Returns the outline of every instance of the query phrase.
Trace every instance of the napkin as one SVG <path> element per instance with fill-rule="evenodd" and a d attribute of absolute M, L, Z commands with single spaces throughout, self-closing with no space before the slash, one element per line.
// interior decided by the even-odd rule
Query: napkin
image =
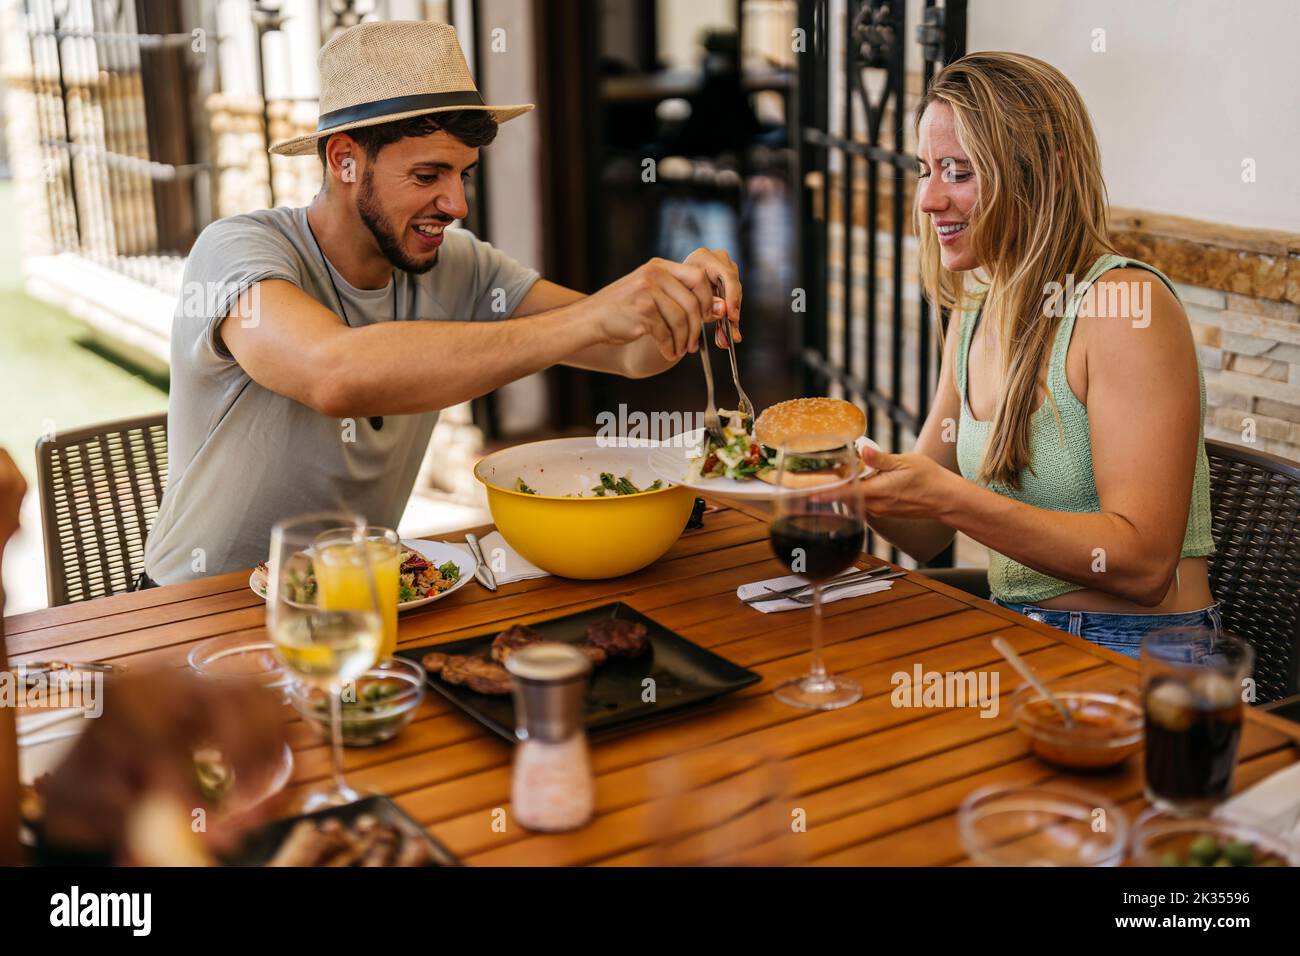
<path fill-rule="evenodd" d="M 548 576 L 548 573 L 529 562 L 517 553 L 505 540 L 499 531 L 494 531 L 478 539 L 487 566 L 492 570 L 498 586 L 524 580 Z M 450 544 L 462 551 L 473 561 L 473 557 L 467 544 L 455 543 Z M 416 539 L 412 544 L 431 543 L 446 544 L 450 542 L 438 542 Z"/>
<path fill-rule="evenodd" d="M 807 579 L 797 575 L 789 575 L 741 585 L 736 589 L 737 597 L 743 600 L 764 593 L 768 587 L 777 590 L 785 590 L 800 584 L 808 584 Z M 890 590 L 894 581 L 873 581 L 869 579 L 855 585 L 839 588 L 823 595 L 823 603 L 828 604 L 842 599 L 870 594 Z M 774 600 L 754 603 L 748 606 L 764 613 L 784 611 L 812 606 L 803 604 L 784 598 L 775 598 Z"/>
<path fill-rule="evenodd" d="M 1248 825 L 1300 843 L 1300 762 L 1273 774 L 1254 786 L 1244 791 L 1226 802 L 1215 811 L 1214 815 L 1239 824 Z"/>

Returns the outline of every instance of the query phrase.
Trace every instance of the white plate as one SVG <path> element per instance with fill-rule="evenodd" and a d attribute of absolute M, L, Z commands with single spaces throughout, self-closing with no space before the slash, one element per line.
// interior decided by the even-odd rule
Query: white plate
<path fill-rule="evenodd" d="M 422 541 L 417 548 L 414 541 L 403 539 L 401 543 L 404 548 L 418 553 L 433 565 L 438 566 L 450 560 L 456 564 L 460 572 L 459 580 L 451 587 L 433 595 L 412 601 L 398 603 L 398 611 L 404 611 L 420 607 L 440 599 L 454 592 L 467 583 L 474 573 L 475 564 L 472 558 L 464 551 L 457 547 L 447 543 Z M 265 573 L 256 567 L 249 576 L 249 587 L 259 598 L 266 599 L 267 582 Z"/>
<path fill-rule="evenodd" d="M 701 493 L 719 497 L 749 500 L 770 500 L 800 489 L 782 488 L 756 478 L 745 480 L 717 477 L 688 480 L 690 462 L 703 447 L 704 428 L 700 428 L 680 435 L 661 443 L 650 451 L 649 463 L 656 476 L 673 483 L 683 485 Z M 866 445 L 880 451 L 879 446 L 869 438 L 861 437 L 856 440 L 855 446 L 859 452 Z M 865 477 L 873 473 L 874 469 L 867 467 L 861 476 Z"/>

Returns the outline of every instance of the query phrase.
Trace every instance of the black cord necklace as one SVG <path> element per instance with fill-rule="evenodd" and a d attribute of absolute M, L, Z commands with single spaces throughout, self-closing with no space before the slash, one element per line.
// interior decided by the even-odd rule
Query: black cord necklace
<path fill-rule="evenodd" d="M 339 312 L 346 325 L 352 327 L 338 287 L 333 278 L 332 271 L 311 225 L 308 216 L 304 212 L 304 219 L 322 262 L 326 276 L 334 293 L 339 308 Z M 393 321 L 397 322 L 397 303 L 398 293 L 395 272 L 392 279 L 393 285 L 392 305 L 393 313 Z M 372 416 L 367 419 L 371 426 L 377 431 L 381 430 L 384 424 L 384 416 Z"/>

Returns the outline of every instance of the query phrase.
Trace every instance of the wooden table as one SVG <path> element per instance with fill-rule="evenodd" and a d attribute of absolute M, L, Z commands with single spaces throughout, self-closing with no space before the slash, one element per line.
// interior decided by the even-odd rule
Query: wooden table
<path fill-rule="evenodd" d="M 807 669 L 809 610 L 762 614 L 738 603 L 736 586 L 783 572 L 770 553 L 763 514 L 744 505 L 721 505 L 655 564 L 626 578 L 592 583 L 545 577 L 504 586 L 494 595 L 472 583 L 447 599 L 400 617 L 399 644 L 416 647 L 622 600 L 697 643 L 761 674 L 763 681 L 669 723 L 593 742 L 598 817 L 582 830 L 562 835 L 533 835 L 509 823 L 510 747 L 435 694 L 429 694 L 414 723 L 384 746 L 346 751 L 351 783 L 389 795 L 469 864 L 638 864 L 657 860 L 646 838 L 651 783 L 687 749 L 727 741 L 738 749 L 761 748 L 782 758 L 790 803 L 806 812 L 807 832 L 799 835 L 799 858 L 818 864 L 944 865 L 968 862 L 958 835 L 955 812 L 963 797 L 981 785 L 1068 780 L 1112 799 L 1132 818 L 1145 807 L 1136 757 L 1120 771 L 1087 777 L 1064 774 L 1032 758 L 1005 705 L 995 718 L 982 718 L 976 708 L 929 709 L 893 707 L 891 675 L 920 663 L 926 671 L 981 671 L 998 674 L 1003 705 L 1020 681 L 990 646 L 990 637 L 1000 633 L 1043 674 L 1137 684 L 1135 663 L 912 572 L 887 592 L 839 601 L 826 606 L 827 665 L 864 685 L 864 700 L 838 712 L 804 713 L 775 701 L 772 686 Z M 50 658 L 184 666 L 189 647 L 201 639 L 228 632 L 263 638 L 264 608 L 240 571 L 175 586 L 17 615 L 5 622 L 11 662 Z M 1271 715 L 1251 711 L 1244 730 L 1235 785 L 1240 789 L 1297 760 L 1300 728 Z M 293 786 L 300 788 L 328 775 L 328 750 L 295 715 L 287 731 L 296 756 Z M 505 833 L 492 826 L 499 807 L 506 810 Z"/>

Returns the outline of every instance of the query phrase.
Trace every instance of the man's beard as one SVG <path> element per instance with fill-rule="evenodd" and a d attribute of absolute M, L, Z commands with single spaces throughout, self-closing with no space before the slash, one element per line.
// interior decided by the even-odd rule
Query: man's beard
<path fill-rule="evenodd" d="M 413 274 L 423 274 L 431 270 L 438 262 L 440 248 L 435 251 L 433 257 L 426 261 L 412 259 L 404 250 L 400 240 L 393 232 L 379 204 L 373 188 L 373 170 L 366 168 L 357 200 L 357 206 L 360 217 L 371 233 L 385 258 L 398 269 Z"/>

